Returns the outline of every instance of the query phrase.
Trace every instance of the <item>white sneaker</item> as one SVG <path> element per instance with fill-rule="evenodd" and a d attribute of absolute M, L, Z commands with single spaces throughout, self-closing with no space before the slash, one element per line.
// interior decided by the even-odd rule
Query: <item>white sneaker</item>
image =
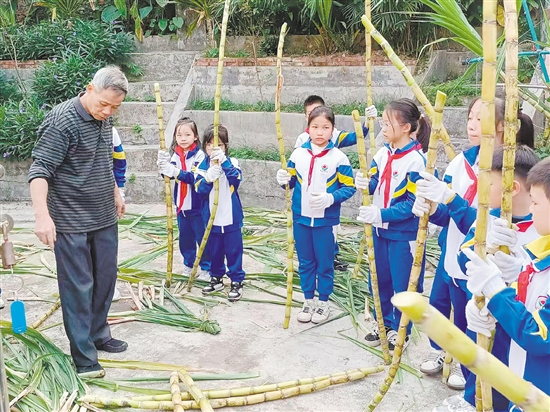
<path fill-rule="evenodd" d="M 464 390 L 466 381 L 464 377 L 459 363 L 453 361 L 453 363 L 449 377 L 447 381 L 447 386 L 452 389 L 457 390 Z"/>
<path fill-rule="evenodd" d="M 444 400 L 442 405 L 438 406 L 439 407 L 434 408 L 432 412 L 476 412 L 476 408 L 470 404 L 464 399 L 462 395 L 456 395 L 451 397 Z"/>
<path fill-rule="evenodd" d="M 211 277 L 209 271 L 200 269 L 197 272 L 196 280 L 201 280 L 206 282 L 210 282 Z"/>
<path fill-rule="evenodd" d="M 393 355 L 397 342 L 398 332 L 392 329 L 390 329 L 387 333 L 388 347 L 390 355 L 394 356 Z M 410 340 L 410 336 L 406 336 L 402 347 L 402 351 L 403 353 L 408 346 Z"/>
<path fill-rule="evenodd" d="M 193 268 L 191 267 L 185 266 L 184 264 L 184 270 L 183 268 L 182 275 L 185 276 L 189 276 L 191 273 Z"/>
<path fill-rule="evenodd" d="M 304 323 L 310 322 L 312 320 L 312 316 L 316 309 L 315 299 L 306 299 L 306 300 L 303 305 L 302 310 L 298 313 L 297 318 L 298 321 Z"/>
<path fill-rule="evenodd" d="M 3 299 L 2 298 L 1 293 L 0 295 L 0 309 L 3 309 L 5 307 L 5 303 Z"/>
<path fill-rule="evenodd" d="M 428 356 L 428 359 L 421 364 L 420 369 L 424 374 L 430 375 L 435 374 L 439 372 L 443 369 L 445 358 L 445 351 L 441 350 L 437 350 L 432 348 Z"/>
<path fill-rule="evenodd" d="M 311 322 L 317 324 L 325 321 L 329 318 L 330 314 L 330 309 L 329 302 L 327 301 L 320 301 L 317 303 L 317 307 L 311 318 Z"/>
<path fill-rule="evenodd" d="M 115 290 L 112 299 L 113 302 L 119 301 L 121 298 L 121 294 L 119 290 L 115 286 Z"/>

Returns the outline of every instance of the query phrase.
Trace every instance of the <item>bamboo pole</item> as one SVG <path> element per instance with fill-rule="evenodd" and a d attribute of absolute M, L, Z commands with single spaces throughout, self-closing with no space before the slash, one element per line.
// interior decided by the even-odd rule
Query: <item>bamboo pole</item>
<path fill-rule="evenodd" d="M 392 303 L 417 324 L 428 336 L 449 353 L 458 361 L 501 393 L 513 403 L 526 412 L 546 412 L 550 410 L 550 397 L 530 383 L 522 379 L 491 354 L 481 348 L 477 347 L 473 341 L 463 333 L 450 321 L 427 302 L 420 294 L 411 292 L 405 292 L 395 295 L 392 299 Z"/>
<path fill-rule="evenodd" d="M 497 7 L 497 0 L 484 0 L 483 5 L 483 53 L 482 82 L 481 131 L 482 135 L 479 158 L 478 197 L 478 207 L 476 221 L 476 229 L 474 239 L 474 250 L 482 259 L 486 259 L 486 242 L 489 202 L 490 174 L 491 170 L 495 131 L 495 111 L 494 100 L 497 78 L 496 63 L 497 25 L 496 19 Z M 486 385 L 478 376 L 476 380 L 476 410 L 485 412 L 492 411 L 492 392 L 490 386 Z M 477 333 L 477 344 L 487 351 L 490 346 L 490 337 Z M 478 306 L 483 307 L 486 298 L 479 295 L 476 299 Z"/>
<path fill-rule="evenodd" d="M 358 380 L 365 378 L 368 375 L 358 370 L 346 373 L 320 380 L 295 386 L 244 396 L 240 396 L 212 399 L 210 402 L 212 408 L 216 409 L 224 407 L 232 407 L 250 405 L 292 397 L 317 391 L 328 388 L 329 386 L 341 384 Z M 107 407 L 128 407 L 146 409 L 150 409 L 173 410 L 173 402 L 169 401 L 138 401 L 122 398 L 114 399 L 91 395 L 87 395 L 79 399 L 79 402 L 84 402 Z M 182 401 L 183 410 L 200 408 L 196 401 Z M 383 366 L 374 368 L 379 371 L 384 370 Z"/>
<path fill-rule="evenodd" d="M 219 147 L 219 118 L 223 72 L 226 35 L 229 13 L 229 7 L 232 0 L 225 0 L 222 22 L 221 34 L 219 48 L 219 53 L 215 97 L 214 120 L 214 129 L 213 148 Z M 191 273 L 188 280 L 187 291 L 191 291 L 193 283 L 195 277 L 214 222 L 218 206 L 219 196 L 219 180 L 214 181 L 214 197 L 209 219 L 201 243 L 197 252 Z"/>
<path fill-rule="evenodd" d="M 316 377 L 298 379 L 289 381 L 252 387 L 225 389 L 211 390 L 203 391 L 203 393 L 208 399 L 226 398 L 264 393 L 292 387 L 310 384 L 328 379 L 339 379 L 343 376 L 352 376 L 355 374 L 360 373 L 366 376 L 383 371 L 385 367 L 382 365 L 373 367 L 349 370 L 328 375 L 324 375 Z M 133 397 L 132 400 L 139 401 L 165 401 L 171 399 L 171 395 L 154 395 Z M 181 392 L 182 400 L 191 400 L 193 396 L 188 392 Z"/>
<path fill-rule="evenodd" d="M 391 386 L 393 382 L 400 364 L 403 346 L 406 336 L 406 329 L 410 320 L 407 315 L 402 313 L 397 336 L 392 362 L 387 375 L 378 392 L 366 409 L 366 411 L 373 411 L 383 398 Z M 429 141 L 429 147 L 427 156 L 426 173 L 434 174 L 437 157 L 437 147 L 442 131 L 443 110 L 446 98 L 444 93 L 438 91 L 436 95 L 434 120 Z M 408 291 L 417 291 L 418 281 L 421 273 L 426 241 L 429 215 L 425 214 L 419 221 L 415 252 L 408 285 Z"/>
<path fill-rule="evenodd" d="M 30 326 L 32 329 L 36 329 L 46 321 L 56 310 L 60 308 L 61 304 L 60 299 L 58 299 L 54 305 L 40 318 L 36 321 Z"/>
<path fill-rule="evenodd" d="M 181 404 L 182 401 L 180 388 L 179 385 L 179 380 L 178 371 L 173 371 L 170 376 L 170 390 L 171 394 L 170 394 L 174 412 L 182 412 L 185 410 Z"/>
<path fill-rule="evenodd" d="M 364 248 L 366 243 L 368 260 L 370 275 L 370 282 L 373 295 L 374 304 L 377 321 L 382 349 L 384 362 L 389 365 L 391 359 L 381 307 L 380 299 L 373 241 L 372 224 L 365 223 L 360 249 L 354 271 L 354 275 L 359 269 Z M 358 156 L 360 165 L 360 169 L 363 176 L 367 176 L 368 172 L 366 157 L 365 144 L 363 133 L 358 111 L 354 110 L 352 113 L 357 140 Z M 362 206 L 370 206 L 369 191 L 367 187 L 362 194 Z M 368 304 L 366 302 L 365 311 L 368 311 Z"/>
<path fill-rule="evenodd" d="M 167 259 L 166 282 L 169 287 L 172 281 L 173 259 L 173 219 L 172 198 L 170 178 L 168 176 L 164 176 L 165 190 L 166 213 L 167 219 Z M 165 135 L 165 130 L 163 117 L 162 102 L 160 92 L 160 87 L 159 83 L 155 83 L 154 86 L 155 97 L 157 106 L 157 113 L 159 133 L 159 145 L 161 150 L 166 150 Z"/>
<path fill-rule="evenodd" d="M 293 223 L 291 204 L 290 186 L 286 184 L 285 193 L 285 208 L 287 220 L 287 264 L 286 269 L 287 273 L 287 291 L 285 307 L 285 316 L 283 326 L 284 329 L 288 329 L 291 316 L 294 268 L 293 260 L 294 250 Z M 277 53 L 277 85 L 275 99 L 275 123 L 279 149 L 281 168 L 286 170 L 287 168 L 283 135 L 281 125 L 281 121 L 280 98 L 284 81 L 281 68 L 284 42 L 285 36 L 287 32 L 287 25 L 285 22 L 281 28 Z"/>
<path fill-rule="evenodd" d="M 188 392 L 190 393 L 194 400 L 199 406 L 202 412 L 208 412 L 213 411 L 212 407 L 208 399 L 201 391 L 197 386 L 189 374 L 186 370 L 182 368 L 178 371 L 178 375 L 181 380 L 187 388 Z"/>
<path fill-rule="evenodd" d="M 417 99 L 421 103 L 430 119 L 432 124 L 435 122 L 434 117 L 435 112 L 433 107 L 423 92 L 406 66 L 397 55 L 384 37 L 377 31 L 368 17 L 364 15 L 361 20 L 367 31 L 372 37 L 382 48 L 390 60 L 401 73 Z M 451 160 L 456 156 L 455 152 L 446 129 L 442 125 L 441 132 L 441 139 L 442 139 L 447 157 Z"/>
<path fill-rule="evenodd" d="M 505 84 L 506 92 L 503 164 L 502 177 L 503 181 L 502 190 L 501 218 L 506 219 L 511 227 L 512 223 L 512 197 L 516 148 L 516 137 L 518 129 L 518 122 L 517 115 L 519 103 L 518 86 L 518 20 L 515 0 L 504 0 L 505 18 L 506 54 L 506 60 L 505 64 L 506 74 Z"/>

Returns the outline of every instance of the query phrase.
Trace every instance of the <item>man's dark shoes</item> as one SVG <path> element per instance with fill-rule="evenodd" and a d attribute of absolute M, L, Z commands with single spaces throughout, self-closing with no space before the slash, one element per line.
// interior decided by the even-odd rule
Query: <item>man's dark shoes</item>
<path fill-rule="evenodd" d="M 348 269 L 348 265 L 347 263 L 340 260 L 338 255 L 337 254 L 334 258 L 334 270 L 341 271 L 345 271 Z"/>
<path fill-rule="evenodd" d="M 103 351 L 111 353 L 118 353 L 123 352 L 127 350 L 128 346 L 127 342 L 120 340 L 112 338 L 111 339 L 100 345 L 96 345 L 97 350 Z"/>
<path fill-rule="evenodd" d="M 103 378 L 105 375 L 105 371 L 98 362 L 96 364 L 89 366 L 79 367 L 75 368 L 77 369 L 77 373 L 80 378 Z"/>

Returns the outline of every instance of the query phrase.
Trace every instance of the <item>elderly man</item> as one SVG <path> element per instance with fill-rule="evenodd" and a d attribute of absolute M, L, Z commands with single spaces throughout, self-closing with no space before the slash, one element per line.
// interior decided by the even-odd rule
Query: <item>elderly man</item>
<path fill-rule="evenodd" d="M 102 377 L 106 374 L 98 361 L 98 350 L 109 352 L 121 352 L 127 349 L 127 342 L 112 338 L 107 320 L 107 316 L 115 288 L 117 273 L 118 234 L 117 221 L 125 212 L 125 205 L 114 180 L 112 155 L 113 147 L 113 123 L 112 116 L 120 106 L 128 91 L 128 81 L 118 67 L 110 66 L 98 71 L 84 93 L 53 108 L 37 132 L 39 139 L 32 153 L 34 161 L 30 168 L 28 178 L 35 216 L 35 233 L 42 242 L 54 250 L 57 266 L 58 283 L 65 329 L 70 342 L 71 354 L 79 374 L 84 377 Z"/>

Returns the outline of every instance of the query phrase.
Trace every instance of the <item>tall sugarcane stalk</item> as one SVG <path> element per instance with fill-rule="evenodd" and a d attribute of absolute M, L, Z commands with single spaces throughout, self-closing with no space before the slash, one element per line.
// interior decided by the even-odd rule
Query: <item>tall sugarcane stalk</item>
<path fill-rule="evenodd" d="M 486 245 L 487 225 L 489 213 L 489 200 L 490 176 L 494 146 L 495 126 L 495 109 L 494 100 L 497 76 L 496 67 L 497 21 L 496 22 L 497 0 L 484 0 L 483 5 L 483 26 L 482 30 L 483 50 L 482 82 L 481 131 L 482 135 L 479 158 L 478 197 L 478 205 L 475 236 L 474 241 L 474 250 L 482 259 L 486 259 Z M 476 380 L 476 410 L 485 412 L 492 411 L 492 392 L 490 386 L 485 383 L 478 376 Z M 477 333 L 477 342 L 483 349 L 489 350 L 491 339 L 484 335 Z M 477 295 L 476 300 L 477 304 L 481 309 L 485 304 L 485 298 Z"/>
<path fill-rule="evenodd" d="M 380 299 L 373 241 L 372 224 L 365 223 L 363 234 L 360 246 L 354 273 L 358 272 L 364 248 L 366 243 L 370 275 L 370 281 L 373 297 L 375 311 L 380 337 L 384 362 L 389 365 L 391 359 L 386 334 Z M 360 169 L 363 176 L 367 176 L 368 172 L 364 137 L 358 110 L 354 110 L 352 113 L 357 140 L 358 156 L 360 165 Z M 370 206 L 369 191 L 367 187 L 362 194 L 362 206 Z M 368 311 L 368 304 L 366 301 L 365 311 Z"/>
<path fill-rule="evenodd" d="M 409 323 L 409 317 L 402 312 L 392 362 L 387 375 L 378 392 L 366 409 L 366 411 L 373 411 L 382 400 L 394 381 L 400 362 L 404 343 L 406 336 L 406 330 Z M 442 131 L 443 110 L 446 98 L 444 93 L 438 91 L 436 96 L 434 120 L 429 141 L 429 147 L 427 156 L 426 173 L 434 174 L 437 157 L 437 147 Z M 425 214 L 419 221 L 416 243 L 416 248 L 409 280 L 408 291 L 416 291 L 418 286 L 418 281 L 421 273 L 426 241 L 429 215 Z"/>
<path fill-rule="evenodd" d="M 420 294 L 411 292 L 404 292 L 395 295 L 392 299 L 392 303 L 411 319 L 415 323 L 433 340 L 463 365 L 496 389 L 512 402 L 526 412 L 541 412 L 550 410 L 550 397 L 530 383 L 524 380 L 512 371 L 490 353 L 476 346 L 474 342 L 457 328 L 454 324 L 427 302 Z"/>
<path fill-rule="evenodd" d="M 373 105 L 372 80 L 372 38 L 365 27 L 365 35 L 366 51 L 365 55 L 366 79 L 366 98 L 367 107 Z M 375 125 L 374 118 L 368 118 L 369 137 L 370 145 L 370 159 L 367 155 L 367 166 L 370 167 L 370 161 L 374 156 L 376 149 L 376 137 L 374 133 L 374 129 Z M 370 21 L 371 17 L 371 0 L 365 0 L 365 15 Z"/>
<path fill-rule="evenodd" d="M 287 281 L 287 291 L 285 307 L 285 316 L 283 326 L 284 329 L 288 329 L 291 316 L 294 268 L 293 261 L 294 249 L 293 222 L 291 206 L 291 195 L 289 185 L 285 186 L 285 204 L 287 231 L 287 263 L 286 267 Z M 282 74 L 282 59 L 285 36 L 287 32 L 287 25 L 285 22 L 281 27 L 277 52 L 277 85 L 275 97 L 275 123 L 279 149 L 281 168 L 287 170 L 287 164 L 281 123 L 281 109 L 280 98 L 284 82 L 284 78 Z"/>
<path fill-rule="evenodd" d="M 390 60 L 401 73 L 417 99 L 423 106 L 432 123 L 434 123 L 434 108 L 429 101 L 423 92 L 407 67 L 401 59 L 397 55 L 387 41 L 376 29 L 368 17 L 364 15 L 361 20 L 367 31 L 372 37 L 382 48 Z M 441 139 L 442 139 L 447 156 L 451 161 L 456 155 L 451 142 L 450 137 L 446 129 L 442 125 L 441 132 Z"/>
<path fill-rule="evenodd" d="M 173 219 L 172 198 L 170 178 L 164 175 L 167 227 L 167 256 L 166 279 L 166 283 L 169 287 L 172 281 L 173 259 Z M 155 97 L 157 106 L 157 113 L 159 133 L 159 145 L 161 150 L 166 151 L 165 130 L 163 116 L 162 103 L 159 83 L 155 83 L 154 86 Z"/>
<path fill-rule="evenodd" d="M 182 368 L 177 372 L 179 377 L 182 382 L 187 387 L 188 391 L 191 395 L 200 408 L 202 412 L 208 412 L 213 411 L 212 407 L 208 399 L 201 391 L 197 386 L 189 374 L 186 370 Z"/>
<path fill-rule="evenodd" d="M 516 149 L 516 138 L 518 127 L 517 115 L 519 103 L 518 84 L 518 20 L 516 6 L 516 0 L 504 0 L 505 18 L 506 56 L 505 68 L 506 72 L 505 86 L 506 90 L 505 118 L 504 133 L 503 158 L 502 180 L 503 178 L 502 191 L 501 218 L 506 219 L 511 227 L 512 221 L 512 198 Z"/>
<path fill-rule="evenodd" d="M 219 48 L 219 54 L 217 74 L 215 97 L 213 141 L 213 148 L 219 147 L 219 118 L 221 95 L 224 61 L 226 35 L 229 13 L 229 7 L 232 0 L 225 0 L 222 22 L 221 34 Z M 210 212 L 210 216 L 200 245 L 193 266 L 188 282 L 187 291 L 191 291 L 192 285 L 198 269 L 200 261 L 204 252 L 215 218 L 218 206 L 219 196 L 219 180 L 214 180 L 214 194 L 213 203 Z"/>

